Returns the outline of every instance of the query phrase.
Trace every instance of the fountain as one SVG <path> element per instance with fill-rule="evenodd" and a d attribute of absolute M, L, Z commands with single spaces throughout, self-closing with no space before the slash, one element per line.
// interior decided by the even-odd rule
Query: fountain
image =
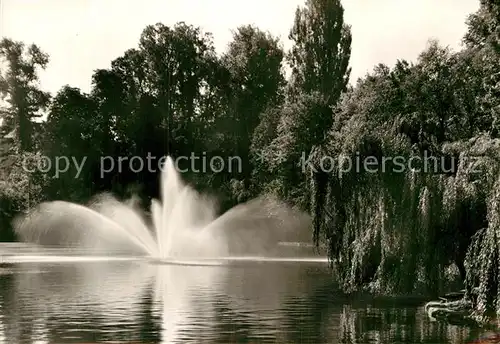
<path fill-rule="evenodd" d="M 167 157 L 161 176 L 160 185 L 160 200 L 154 199 L 151 204 L 151 224 L 146 221 L 140 210 L 131 202 L 120 202 L 109 194 L 100 195 L 88 206 L 62 201 L 44 202 L 27 214 L 15 220 L 14 228 L 21 241 L 47 246 L 65 247 L 73 254 L 79 250 L 95 253 L 99 252 L 109 255 L 120 253 L 144 255 L 160 260 L 183 258 L 214 258 L 250 255 L 265 255 L 274 249 L 280 241 L 286 241 L 290 234 L 309 226 L 308 216 L 289 207 L 270 197 L 261 197 L 239 205 L 217 217 L 215 203 L 211 198 L 198 192 L 182 181 L 171 157 Z"/>

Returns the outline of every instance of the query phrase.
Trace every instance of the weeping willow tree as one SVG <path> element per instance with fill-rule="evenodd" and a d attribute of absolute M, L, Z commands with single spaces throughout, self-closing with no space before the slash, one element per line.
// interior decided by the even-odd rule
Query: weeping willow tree
<path fill-rule="evenodd" d="M 370 160 L 383 161 L 384 157 L 400 157 L 402 161 L 409 161 L 413 156 L 408 142 L 398 136 L 393 141 L 368 135 L 360 138 L 355 142 L 344 142 L 341 153 L 333 151 L 331 147 L 318 148 L 313 152 L 316 169 L 310 173 L 315 234 L 316 241 L 326 239 L 332 264 L 345 289 L 352 290 L 366 285 L 373 291 L 387 293 L 412 293 L 418 291 L 437 293 L 441 290 L 446 268 L 453 264 L 458 268 L 470 291 L 476 286 L 495 277 L 490 273 L 500 266 L 488 265 L 494 258 L 499 214 L 498 198 L 500 156 L 499 141 L 485 136 L 444 146 L 441 159 L 433 160 L 448 166 L 440 171 L 419 171 L 408 168 L 404 170 L 394 162 L 387 162 L 369 170 L 347 165 Z M 324 156 L 341 156 L 339 163 L 332 171 L 324 172 Z M 470 251 L 466 260 L 469 246 L 481 252 Z M 484 296 L 491 288 L 484 285 Z"/>
<path fill-rule="evenodd" d="M 500 311 L 498 281 L 500 269 L 500 244 L 498 240 L 500 153 L 497 125 L 499 104 L 490 95 L 496 91 L 490 84 L 496 72 L 483 51 L 453 53 L 433 42 L 415 65 L 400 60 L 393 70 L 381 64 L 344 97 L 334 115 L 334 123 L 323 143 L 315 145 L 309 156 L 306 170 L 315 241 L 327 245 L 331 264 L 341 285 L 348 291 L 364 288 L 376 293 L 395 294 L 424 293 L 437 296 L 450 281 L 448 272 L 456 270 L 456 280 L 466 286 L 466 297 L 474 305 L 474 316 L 480 320 L 493 311 Z"/>
<path fill-rule="evenodd" d="M 499 236 L 500 224 L 500 181 L 499 166 L 500 148 L 498 139 L 493 141 L 481 141 L 474 147 L 486 156 L 482 161 L 483 172 L 478 182 L 469 188 L 471 195 L 478 194 L 487 199 L 487 225 L 474 235 L 466 257 L 467 277 L 466 275 L 467 297 L 474 303 L 474 316 L 480 320 L 485 320 L 492 315 L 498 316 L 500 312 L 500 292 L 499 288 L 500 258 L 499 252 L 500 248 Z M 480 56 L 487 72 L 482 76 L 482 85 L 486 92 L 480 99 L 479 106 L 485 112 L 486 116 L 492 118 L 490 132 L 498 137 L 500 120 L 500 71 L 498 67 L 500 63 L 500 4 L 493 0 L 481 0 L 479 11 L 469 16 L 468 23 L 469 29 L 464 40 L 470 50 L 474 51 L 476 55 Z"/>
<path fill-rule="evenodd" d="M 500 143 L 494 126 L 496 113 L 486 108 L 473 115 L 477 120 L 477 125 L 471 129 L 461 122 L 472 120 L 450 111 L 444 111 L 434 102 L 426 112 L 425 99 L 417 97 L 423 86 L 412 90 L 408 80 L 425 69 L 421 66 L 402 63 L 391 72 L 382 66 L 355 89 L 340 106 L 334 125 L 325 144 L 316 146 L 310 156 L 310 168 L 308 172 L 315 239 L 317 243 L 326 242 L 332 267 L 341 285 L 348 291 L 364 288 L 376 293 L 405 294 L 420 292 L 436 296 L 444 288 L 450 269 L 455 269 L 466 288 L 466 298 L 472 302 L 476 319 L 484 320 L 493 312 L 500 312 L 500 174 Z M 438 95 L 443 104 L 459 109 L 463 99 L 450 99 L 446 91 Z M 405 101 L 399 99 L 398 87 L 404 87 Z M 325 163 L 326 157 L 336 157 L 333 167 Z M 407 101 L 413 96 L 420 102 L 418 107 Z M 396 86 L 395 77 L 407 78 Z M 441 128 L 440 121 L 448 124 Z M 453 90 L 463 91 L 456 86 Z"/>
<path fill-rule="evenodd" d="M 496 35 L 499 21 L 491 13 L 498 10 L 491 2 L 483 1 L 480 10 L 469 19 L 470 31 L 466 39 L 468 47 L 455 53 L 433 41 L 414 64 L 399 60 L 393 69 L 380 64 L 347 94 L 336 108 L 334 123 L 325 141 L 314 148 L 309 156 L 309 168 L 306 173 L 310 187 L 315 242 L 327 243 L 331 264 L 340 283 L 347 290 L 366 288 L 373 292 L 406 294 L 420 292 L 437 295 L 446 285 L 450 269 L 454 269 L 466 288 L 466 298 L 472 302 L 475 318 L 484 320 L 488 314 L 500 312 L 500 231 L 500 146 L 498 126 L 500 115 L 500 74 L 498 70 L 500 56 L 494 39 L 480 40 L 478 34 Z M 476 30 L 478 23 L 488 23 L 489 31 Z"/>
<path fill-rule="evenodd" d="M 492 141 L 480 140 L 472 148 L 482 153 L 482 158 L 476 163 L 475 170 L 479 169 L 482 173 L 477 173 L 477 177 L 472 183 L 463 177 L 460 181 L 462 188 L 468 191 L 468 197 L 485 197 L 487 204 L 487 225 L 474 234 L 471 244 L 467 253 L 466 262 L 467 273 L 466 282 L 468 298 L 473 301 L 475 310 L 474 314 L 478 319 L 483 320 L 494 314 L 500 314 L 500 292 L 499 288 L 500 268 L 500 146 L 500 140 L 496 139 Z"/>

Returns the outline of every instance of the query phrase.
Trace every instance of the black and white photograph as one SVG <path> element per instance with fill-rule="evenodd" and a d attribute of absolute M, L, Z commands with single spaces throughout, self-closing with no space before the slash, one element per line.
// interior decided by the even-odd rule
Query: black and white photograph
<path fill-rule="evenodd" d="M 500 344 L 500 0 L 491 0 L 95 0 L 0 0 L 0 344 L 164 344 L 185 343 L 228 344 L 239 343 L 382 344 L 403 343 Z"/>

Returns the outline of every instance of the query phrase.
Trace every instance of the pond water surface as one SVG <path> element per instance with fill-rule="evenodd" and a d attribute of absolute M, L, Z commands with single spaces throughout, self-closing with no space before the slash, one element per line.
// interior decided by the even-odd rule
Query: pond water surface
<path fill-rule="evenodd" d="M 112 341 L 122 343 L 181 343 L 188 342 L 211 343 L 455 343 L 467 343 L 481 334 L 476 330 L 430 321 L 423 310 L 423 301 L 363 298 L 348 298 L 335 291 L 327 264 L 320 261 L 236 261 L 210 265 L 162 265 L 140 260 L 60 261 L 30 262 L 28 258 L 25 262 L 3 263 L 0 269 L 0 343 L 92 343 Z"/>

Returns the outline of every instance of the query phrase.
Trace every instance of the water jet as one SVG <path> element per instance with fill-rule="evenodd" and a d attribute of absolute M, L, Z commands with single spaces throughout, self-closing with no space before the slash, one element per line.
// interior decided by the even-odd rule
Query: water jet
<path fill-rule="evenodd" d="M 213 199 L 196 191 L 193 187 L 183 182 L 172 158 L 167 157 L 160 176 L 160 197 L 151 201 L 151 226 L 141 212 L 130 202 L 122 202 L 108 194 L 99 195 L 89 206 L 63 201 L 44 202 L 14 221 L 14 228 L 21 241 L 47 246 L 78 248 L 94 255 L 114 255 L 121 254 L 148 257 L 154 260 L 167 262 L 179 258 L 187 259 L 214 258 L 249 255 L 253 256 L 266 255 L 278 246 L 278 242 L 290 239 L 290 233 L 308 229 L 311 220 L 306 214 L 295 210 L 272 197 L 260 197 L 236 206 L 218 217 Z"/>

